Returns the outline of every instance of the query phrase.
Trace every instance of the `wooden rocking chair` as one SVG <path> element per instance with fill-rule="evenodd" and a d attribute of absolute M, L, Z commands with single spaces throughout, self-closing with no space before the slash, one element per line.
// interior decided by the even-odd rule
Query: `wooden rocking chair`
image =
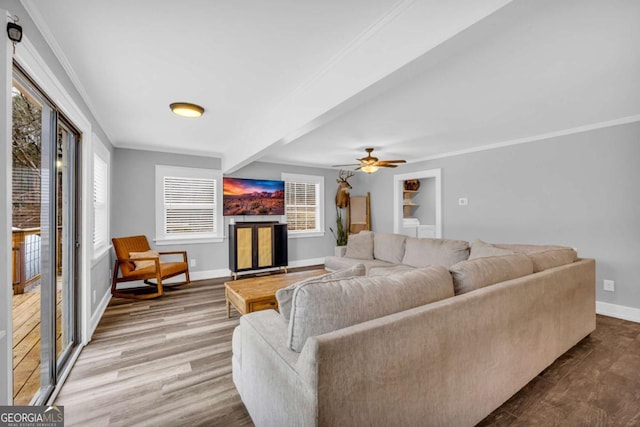
<path fill-rule="evenodd" d="M 163 296 L 163 286 L 176 286 L 190 284 L 190 279 L 186 251 L 162 252 L 152 252 L 146 237 L 142 236 L 137 236 L 117 238 L 112 239 L 116 257 L 113 273 L 111 292 L 114 297 L 137 299 L 149 299 Z M 122 289 L 117 289 L 117 283 L 142 281 L 149 286 L 144 286 Z M 162 284 L 164 280 L 181 274 L 185 274 L 185 281 L 180 283 Z M 178 255 L 182 254 L 182 261 L 176 262 L 168 262 L 160 261 L 160 257 L 166 255 Z M 118 278 L 118 270 L 121 276 Z M 150 281 L 155 279 L 155 283 Z"/>

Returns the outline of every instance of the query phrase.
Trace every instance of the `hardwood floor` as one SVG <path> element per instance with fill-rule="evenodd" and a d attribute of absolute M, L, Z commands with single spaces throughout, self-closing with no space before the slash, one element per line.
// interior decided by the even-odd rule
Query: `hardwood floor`
<path fill-rule="evenodd" d="M 40 310 L 40 285 L 38 284 L 29 288 L 25 293 L 14 295 L 12 300 L 13 334 L 13 373 L 14 377 L 13 396 L 14 405 L 28 405 L 33 397 L 38 391 L 40 387 L 40 362 L 41 358 L 40 349 L 40 327 L 41 323 Z M 57 290 L 56 319 L 57 350 L 61 350 L 61 290 Z"/>
<path fill-rule="evenodd" d="M 238 426 L 253 425 L 236 391 L 231 378 L 231 334 L 240 317 L 234 311 L 231 319 L 226 318 L 223 279 L 195 282 L 188 286 L 167 293 L 163 298 L 145 301 L 112 300 L 94 335 L 92 342 L 84 349 L 55 403 L 64 406 L 66 426 L 130 426 L 134 425 L 183 426 Z M 596 331 L 559 359 L 512 398 L 484 420 L 481 425 L 511 426 L 542 425 L 640 425 L 640 324 L 598 316 Z"/>
<path fill-rule="evenodd" d="M 223 281 L 202 281 L 167 292 L 163 298 L 141 301 L 112 299 L 89 345 L 84 348 L 55 402 L 65 407 L 65 426 L 190 425 L 251 425 L 251 421 L 236 391 L 231 378 L 231 335 L 239 320 L 238 314 L 227 320 L 226 313 Z"/>
<path fill-rule="evenodd" d="M 562 356 L 509 400 L 486 418 L 480 426 L 640 426 L 640 324 L 603 316 L 597 316 L 596 331 Z"/>

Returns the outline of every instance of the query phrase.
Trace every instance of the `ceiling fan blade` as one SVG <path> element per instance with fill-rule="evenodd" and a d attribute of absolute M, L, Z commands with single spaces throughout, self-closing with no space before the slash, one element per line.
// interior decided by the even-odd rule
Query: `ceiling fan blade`
<path fill-rule="evenodd" d="M 391 164 L 396 163 L 406 163 L 406 160 L 383 160 L 376 163 L 379 165 Z"/>
<path fill-rule="evenodd" d="M 347 167 L 356 166 L 360 166 L 360 164 L 344 164 L 342 165 L 333 165 L 330 167 Z"/>
<path fill-rule="evenodd" d="M 379 163 L 375 166 L 384 167 L 391 168 L 395 168 L 399 165 L 391 164 L 381 164 Z"/>

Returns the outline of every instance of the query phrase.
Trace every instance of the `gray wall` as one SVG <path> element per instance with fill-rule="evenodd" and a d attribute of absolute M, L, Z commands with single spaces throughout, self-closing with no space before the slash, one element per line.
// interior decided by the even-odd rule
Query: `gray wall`
<path fill-rule="evenodd" d="M 155 165 L 163 165 L 213 169 L 220 170 L 221 162 L 220 158 L 174 154 L 159 152 L 116 148 L 114 152 L 113 165 L 114 176 L 113 180 L 111 230 L 112 237 L 135 235 L 146 235 L 152 247 L 156 232 L 155 225 Z M 198 266 L 191 271 L 204 271 L 227 267 L 227 246 L 222 244 L 204 244 L 174 245 L 162 246 L 161 251 L 187 250 L 189 258 L 196 260 Z"/>
<path fill-rule="evenodd" d="M 414 217 L 419 219 L 421 225 L 435 225 L 435 203 L 435 178 L 425 178 L 420 180 L 420 184 L 419 191 L 413 198 L 414 203 L 420 205 L 414 209 Z"/>
<path fill-rule="evenodd" d="M 499 242 L 543 243 L 567 245 L 577 248 L 579 256 L 595 258 L 597 262 L 597 301 L 640 308 L 640 289 L 637 278 L 640 267 L 640 169 L 640 123 L 633 123 L 540 141 L 406 165 L 396 173 L 442 168 L 443 200 L 443 229 L 445 238 Z M 369 183 L 372 196 L 373 225 L 375 230 L 392 232 L 393 228 L 392 196 L 392 171 L 384 171 L 373 175 Z M 613 279 L 616 286 L 615 293 L 603 292 L 602 279 Z M 457 206 L 458 197 L 468 197 L 468 206 Z"/>
<path fill-rule="evenodd" d="M 150 244 L 154 246 L 152 240 L 155 235 L 155 168 L 156 164 L 189 167 L 220 169 L 221 164 L 220 159 L 198 156 L 169 154 L 165 153 L 117 148 L 114 155 L 113 206 L 111 225 L 112 236 L 121 236 L 143 234 L 150 238 Z M 289 238 L 289 262 L 320 258 L 332 253 L 335 241 L 328 227 L 333 225 L 335 221 L 334 196 L 335 192 L 337 172 L 333 170 L 254 162 L 229 176 L 258 179 L 280 179 L 283 172 L 325 176 L 325 220 L 327 225 L 324 237 Z M 162 250 L 187 250 L 190 259 L 196 259 L 197 266 L 189 269 L 193 272 L 228 269 L 228 245 L 227 232 L 229 219 L 225 217 L 225 241 L 221 243 L 214 243 L 162 246 Z"/>

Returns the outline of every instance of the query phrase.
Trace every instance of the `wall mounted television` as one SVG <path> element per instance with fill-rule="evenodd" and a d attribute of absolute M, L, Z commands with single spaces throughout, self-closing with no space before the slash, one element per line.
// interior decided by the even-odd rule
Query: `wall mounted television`
<path fill-rule="evenodd" d="M 239 178 L 223 177 L 223 216 L 246 215 L 284 215 L 285 211 L 284 207 L 285 203 L 285 185 L 284 181 L 276 180 L 266 180 Z"/>

